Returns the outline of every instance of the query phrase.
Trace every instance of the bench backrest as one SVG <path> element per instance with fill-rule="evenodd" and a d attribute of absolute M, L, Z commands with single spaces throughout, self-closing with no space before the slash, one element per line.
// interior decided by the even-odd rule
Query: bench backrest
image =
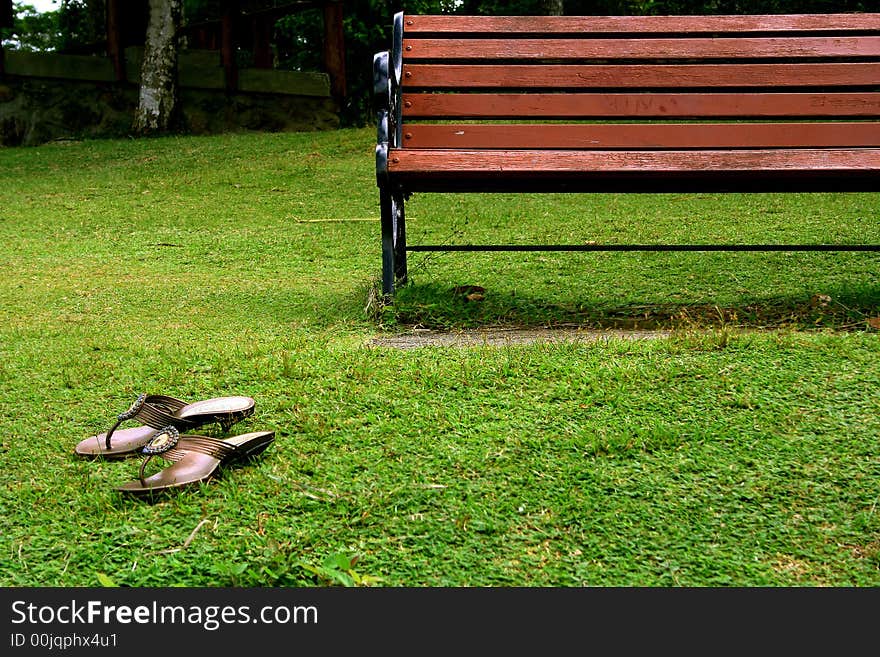
<path fill-rule="evenodd" d="M 397 15 L 390 61 L 390 84 L 399 97 L 399 106 L 392 108 L 389 141 L 392 149 L 481 150 L 645 150 L 826 149 L 820 156 L 832 162 L 838 149 L 880 148 L 880 13 L 815 15 L 554 17 Z"/>

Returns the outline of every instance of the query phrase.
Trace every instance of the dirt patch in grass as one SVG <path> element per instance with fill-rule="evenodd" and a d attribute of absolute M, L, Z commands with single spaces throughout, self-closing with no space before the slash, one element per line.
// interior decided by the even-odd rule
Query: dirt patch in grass
<path fill-rule="evenodd" d="M 373 338 L 369 343 L 373 346 L 409 349 L 427 346 L 499 346 L 545 342 L 593 342 L 612 339 L 628 339 L 632 340 L 666 338 L 672 333 L 667 330 L 628 330 L 606 329 L 561 328 L 482 328 L 477 329 L 454 331 L 440 331 L 424 329 L 415 329 L 393 336 Z"/>

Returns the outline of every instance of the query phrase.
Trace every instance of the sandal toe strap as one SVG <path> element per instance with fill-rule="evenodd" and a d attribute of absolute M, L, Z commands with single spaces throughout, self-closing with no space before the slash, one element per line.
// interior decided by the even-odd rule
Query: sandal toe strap
<path fill-rule="evenodd" d="M 161 454 L 170 450 L 176 446 L 180 439 L 180 434 L 178 429 L 172 425 L 168 425 L 153 435 L 141 451 L 147 455 L 154 455 Z"/>
<path fill-rule="evenodd" d="M 190 420 L 177 416 L 177 412 L 188 404 L 184 401 L 167 395 L 148 395 L 142 392 L 128 409 L 117 416 L 117 421 L 106 434 L 105 443 L 106 449 L 110 451 L 112 435 L 123 422 L 135 419 L 152 428 L 159 429 L 173 424 L 182 428 L 188 428 L 196 424 Z"/>
<path fill-rule="evenodd" d="M 141 393 L 129 408 L 129 409 L 117 416 L 117 421 L 120 422 L 126 421 L 136 417 L 143 407 L 146 401 L 147 397 L 146 393 Z"/>
<path fill-rule="evenodd" d="M 236 447 L 228 442 L 207 436 L 193 435 L 181 435 L 174 426 L 170 425 L 157 432 L 141 450 L 147 457 L 141 464 L 138 477 L 142 485 L 146 486 L 144 473 L 147 465 L 154 456 L 161 454 L 164 459 L 175 462 L 180 460 L 189 453 L 194 452 L 205 454 L 222 461 L 229 459 L 235 451 Z"/>
<path fill-rule="evenodd" d="M 146 486 L 144 475 L 146 466 L 155 455 L 162 454 L 170 451 L 179 443 L 180 437 L 178 429 L 172 425 L 163 428 L 151 437 L 149 441 L 141 450 L 147 457 L 141 464 L 138 477 L 142 485 Z"/>

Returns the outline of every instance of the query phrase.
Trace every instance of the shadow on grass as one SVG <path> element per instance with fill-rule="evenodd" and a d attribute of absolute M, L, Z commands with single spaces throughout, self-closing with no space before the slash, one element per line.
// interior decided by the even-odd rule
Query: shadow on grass
<path fill-rule="evenodd" d="M 880 329 L 880 286 L 838 288 L 810 296 L 790 295 L 761 298 L 743 297 L 742 302 L 720 306 L 710 301 L 687 303 L 663 303 L 646 301 L 627 305 L 599 304 L 585 300 L 557 302 L 548 299 L 472 286 L 444 287 L 436 284 L 410 285 L 398 289 L 393 300 L 383 311 L 383 319 L 400 327 L 448 330 L 483 327 L 532 328 L 536 327 L 633 330 L 738 328 L 807 330 L 818 329 L 847 331 Z"/>

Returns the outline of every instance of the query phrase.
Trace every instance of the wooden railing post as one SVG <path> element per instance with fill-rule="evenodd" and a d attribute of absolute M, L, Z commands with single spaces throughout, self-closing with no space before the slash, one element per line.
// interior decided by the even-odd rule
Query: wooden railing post
<path fill-rule="evenodd" d="M 339 1 L 327 1 L 324 6 L 324 41 L 323 54 L 325 70 L 330 76 L 331 94 L 336 100 L 340 100 L 346 96 L 345 50 L 343 27 L 343 3 Z"/>
<path fill-rule="evenodd" d="M 272 14 L 267 13 L 254 15 L 252 20 L 253 48 L 253 65 L 257 68 L 262 68 L 269 69 L 273 68 L 273 56 L 271 44 L 275 19 Z"/>
<path fill-rule="evenodd" d="M 112 62 L 114 71 L 114 75 L 116 82 L 123 82 L 127 79 L 124 54 L 124 50 L 122 43 L 119 0 L 107 0 L 107 45 L 108 55 Z"/>
<path fill-rule="evenodd" d="M 236 29 L 240 21 L 240 0 L 224 0 L 221 27 L 221 59 L 225 71 L 226 87 L 227 93 L 235 93 L 238 89 L 238 72 L 237 59 L 238 41 Z"/>
<path fill-rule="evenodd" d="M 14 14 L 12 0 L 0 0 L 0 28 L 11 28 L 14 24 Z M 0 42 L 0 78 L 5 74 L 4 51 L 1 40 Z"/>
<path fill-rule="evenodd" d="M 13 27 L 14 21 L 14 14 L 12 0 L 0 0 L 0 28 L 8 28 Z"/>

